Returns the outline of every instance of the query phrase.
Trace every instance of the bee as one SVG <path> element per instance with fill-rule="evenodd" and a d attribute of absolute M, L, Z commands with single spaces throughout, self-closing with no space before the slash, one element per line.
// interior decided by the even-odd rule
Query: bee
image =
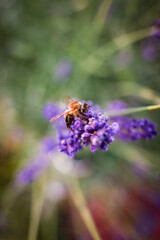
<path fill-rule="evenodd" d="M 66 125 L 67 128 L 71 130 L 71 125 L 75 118 L 76 115 L 79 119 L 83 120 L 87 120 L 89 118 L 84 114 L 88 112 L 89 106 L 86 102 L 82 103 L 81 102 L 77 100 L 73 100 L 73 99 L 67 96 L 68 97 L 65 97 L 64 101 L 68 104 L 68 108 L 63 112 L 50 119 L 50 122 L 53 122 L 58 119 L 62 116 L 64 116 Z"/>

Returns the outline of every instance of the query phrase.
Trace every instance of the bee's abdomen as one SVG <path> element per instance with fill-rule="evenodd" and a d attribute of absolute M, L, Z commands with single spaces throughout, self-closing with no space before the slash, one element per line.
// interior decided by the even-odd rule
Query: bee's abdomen
<path fill-rule="evenodd" d="M 74 119 L 74 115 L 72 114 L 67 114 L 65 117 L 65 121 L 67 128 L 72 129 L 70 127 Z"/>

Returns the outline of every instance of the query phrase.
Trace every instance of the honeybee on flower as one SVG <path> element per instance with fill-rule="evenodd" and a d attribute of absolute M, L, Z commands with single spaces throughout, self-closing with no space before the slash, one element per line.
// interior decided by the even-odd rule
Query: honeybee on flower
<path fill-rule="evenodd" d="M 64 100 L 67 104 L 68 102 L 68 108 L 63 112 L 57 115 L 50 119 L 50 122 L 53 122 L 58 119 L 62 116 L 64 116 L 66 125 L 68 129 L 69 128 L 71 131 L 71 126 L 73 121 L 74 121 L 76 115 L 78 119 L 85 120 L 87 119 L 87 115 L 86 117 L 85 114 L 88 110 L 89 109 L 89 105 L 86 103 L 85 102 L 83 103 L 78 100 L 74 100 L 68 96 L 64 98 Z"/>

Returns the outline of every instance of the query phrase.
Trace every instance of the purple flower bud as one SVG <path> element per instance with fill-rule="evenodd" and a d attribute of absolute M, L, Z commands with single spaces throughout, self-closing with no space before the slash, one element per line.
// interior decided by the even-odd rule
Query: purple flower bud
<path fill-rule="evenodd" d="M 101 129 L 97 131 L 97 135 L 100 137 L 104 136 L 105 132 L 105 130 L 103 129 Z"/>
<path fill-rule="evenodd" d="M 91 134 L 86 132 L 85 132 L 81 135 L 81 139 L 84 141 L 86 141 L 90 139 Z"/>
<path fill-rule="evenodd" d="M 105 121 L 103 121 L 99 123 L 99 129 L 103 129 L 105 127 L 107 120 Z"/>
<path fill-rule="evenodd" d="M 113 134 L 117 134 L 120 128 L 119 127 L 118 123 L 117 122 L 113 122 L 111 125 L 112 132 Z"/>
<path fill-rule="evenodd" d="M 98 130 L 99 125 L 98 121 L 94 120 L 90 125 L 91 128 L 95 130 L 94 131 Z"/>
<path fill-rule="evenodd" d="M 91 145 L 90 148 L 91 152 L 95 152 L 96 151 L 98 147 L 93 145 Z"/>
<path fill-rule="evenodd" d="M 90 143 L 90 141 L 84 141 L 83 144 L 84 147 L 87 147 Z"/>
<path fill-rule="evenodd" d="M 102 141 L 101 138 L 98 137 L 100 136 L 94 135 L 92 137 L 91 135 L 90 141 L 91 139 L 91 144 L 94 146 L 99 146 L 100 145 Z"/>
<path fill-rule="evenodd" d="M 84 130 L 89 133 L 94 133 L 94 128 L 93 130 L 92 126 L 88 125 L 85 125 Z"/>
<path fill-rule="evenodd" d="M 100 150 L 103 151 L 107 151 L 108 149 L 108 147 L 106 143 L 104 142 L 103 141 L 99 147 Z"/>
<path fill-rule="evenodd" d="M 67 143 L 65 139 L 62 139 L 60 143 L 65 146 L 67 146 Z"/>

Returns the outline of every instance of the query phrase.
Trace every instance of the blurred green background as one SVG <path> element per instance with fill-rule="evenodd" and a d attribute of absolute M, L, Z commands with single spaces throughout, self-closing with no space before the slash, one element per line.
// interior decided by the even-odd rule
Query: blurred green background
<path fill-rule="evenodd" d="M 111 101 L 117 99 L 124 100 L 132 106 L 142 106 L 160 103 L 160 70 L 159 66 L 160 56 L 160 42 L 151 42 L 150 35 L 154 31 L 153 22 L 159 18 L 160 2 L 155 0 L 151 1 L 142 0 L 126 1 L 122 0 L 118 1 L 64 0 L 41 0 L 37 1 L 25 0 L 0 0 L 0 7 L 0 133 L 0 239 L 11 240 L 27 239 L 30 218 L 31 194 L 31 185 L 19 194 L 17 188 L 13 184 L 17 171 L 36 151 L 39 140 L 47 134 L 52 135 L 52 129 L 42 116 L 42 110 L 46 102 L 50 101 L 57 102 L 62 102 L 65 95 L 85 100 L 89 100 L 104 107 Z M 107 153 L 98 152 L 94 154 L 86 150 L 80 153 L 77 158 L 86 160 L 92 170 L 90 175 L 82 180 L 82 188 L 87 195 L 88 189 L 93 192 L 107 181 L 112 181 L 112 187 L 117 188 L 116 180 L 125 190 L 128 186 L 143 186 L 143 181 L 151 184 L 151 189 L 159 190 L 159 171 L 160 167 L 159 158 L 159 136 L 152 141 L 140 142 L 132 144 L 115 143 Z M 53 208 L 51 202 L 49 206 L 53 215 L 49 214 L 49 209 L 45 208 L 38 232 L 37 239 L 82 239 L 87 240 L 87 237 L 79 238 L 73 237 L 63 222 L 63 217 L 67 203 L 56 203 Z M 148 168 L 150 173 L 143 179 L 139 178 L 132 173 L 131 168 L 139 160 Z M 147 117 L 159 125 L 159 111 L 137 113 L 138 117 Z M 140 239 L 134 236 L 133 240 Z M 3 212 L 7 212 L 7 217 Z"/>

